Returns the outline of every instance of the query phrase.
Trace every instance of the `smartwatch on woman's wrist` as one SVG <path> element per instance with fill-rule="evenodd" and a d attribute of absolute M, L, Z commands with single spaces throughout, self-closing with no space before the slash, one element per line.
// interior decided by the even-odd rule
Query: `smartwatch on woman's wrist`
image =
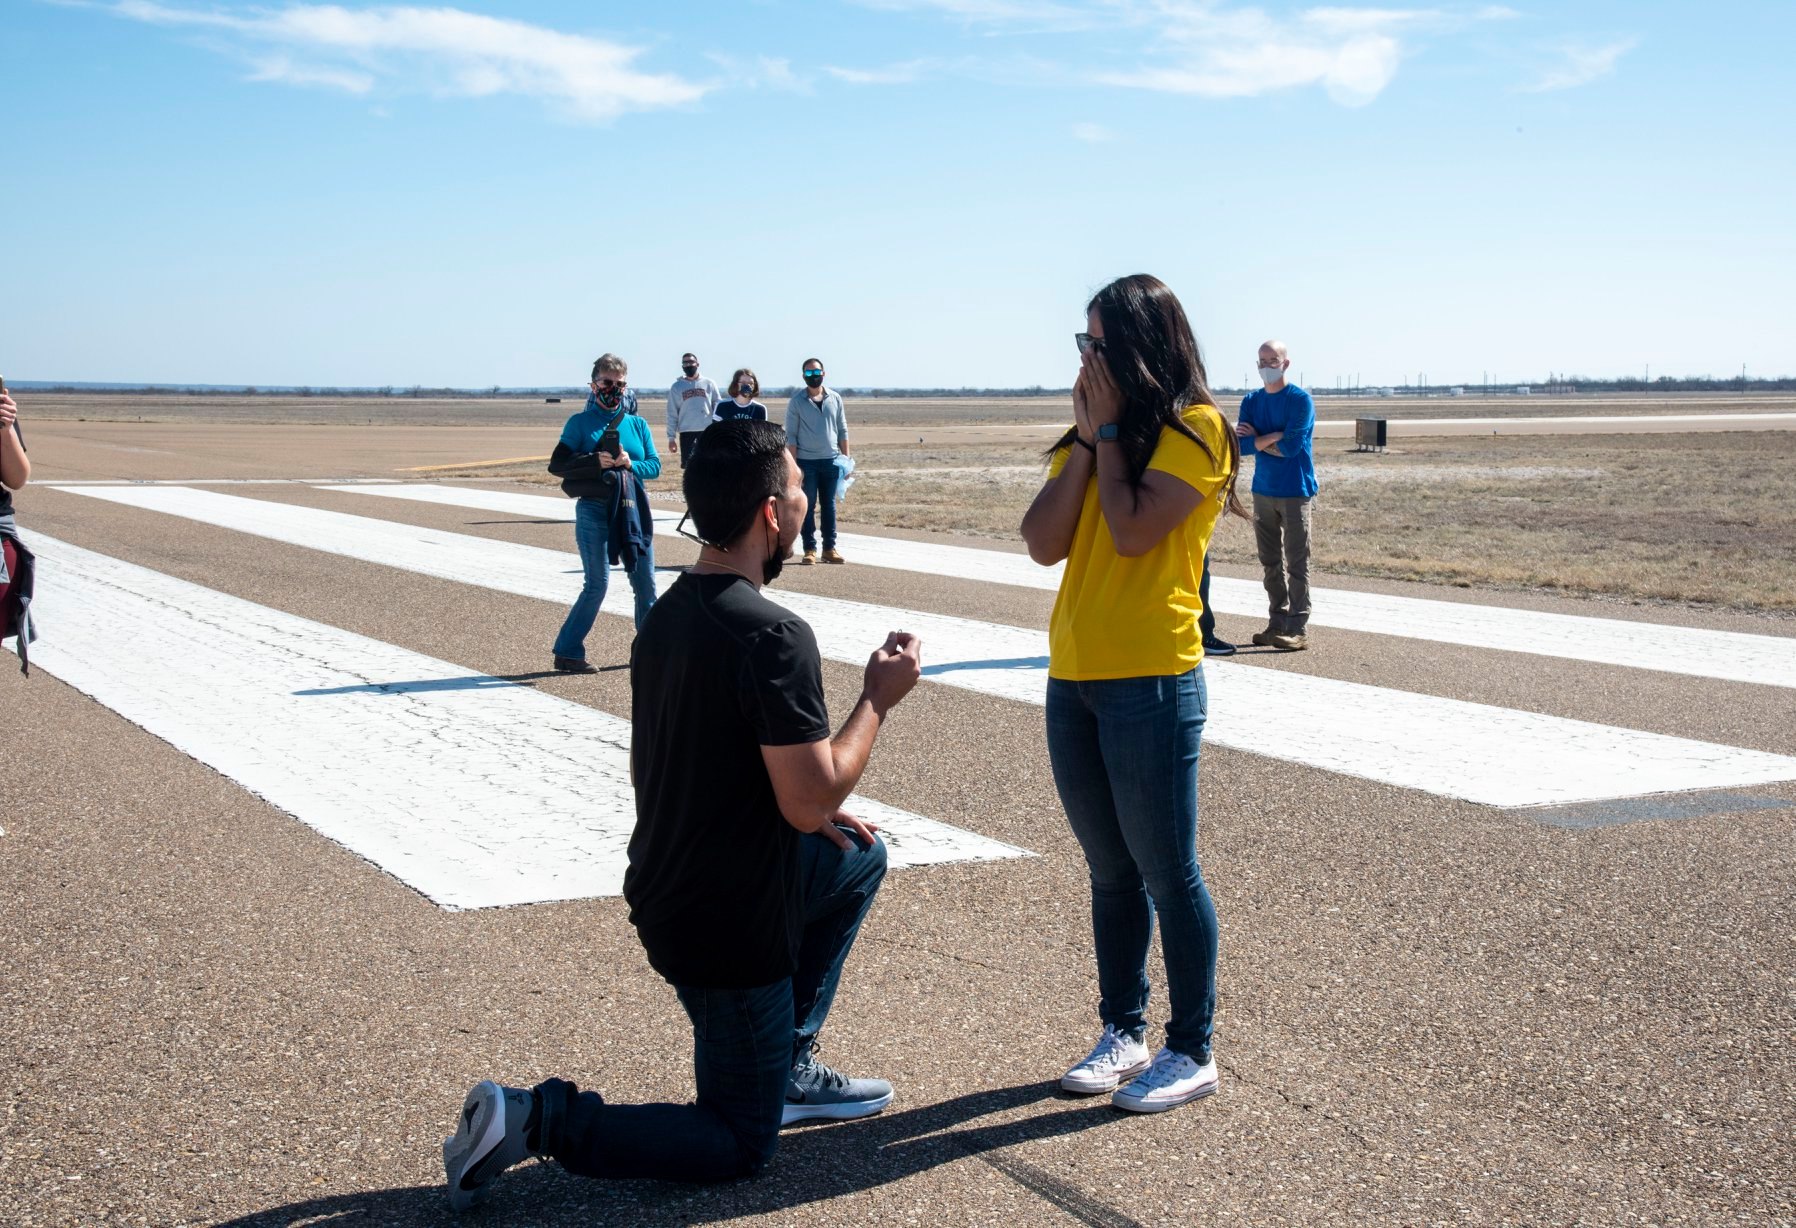
<path fill-rule="evenodd" d="M 1112 422 L 1098 426 L 1095 432 L 1096 440 L 1100 442 L 1118 442 L 1120 434 L 1119 423 Z"/>

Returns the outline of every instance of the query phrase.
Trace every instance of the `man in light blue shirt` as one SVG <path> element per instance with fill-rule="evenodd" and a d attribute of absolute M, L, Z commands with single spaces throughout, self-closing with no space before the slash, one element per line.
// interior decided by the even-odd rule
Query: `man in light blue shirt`
<path fill-rule="evenodd" d="M 1243 398 L 1236 430 L 1243 452 L 1256 458 L 1252 485 L 1257 549 L 1269 602 L 1269 626 L 1252 637 L 1254 644 L 1289 651 L 1304 650 L 1310 607 L 1308 575 L 1312 500 L 1318 489 L 1311 446 L 1315 417 L 1313 400 L 1308 392 L 1286 381 L 1290 360 L 1285 346 L 1274 339 L 1258 348 L 1258 370 L 1264 386 Z"/>
<path fill-rule="evenodd" d="M 816 525 L 819 509 L 821 514 L 823 545 L 822 562 L 840 564 L 846 561 L 837 549 L 836 508 L 841 471 L 836 458 L 851 454 L 842 397 L 824 386 L 825 371 L 821 359 L 805 360 L 801 370 L 805 386 L 789 398 L 785 419 L 787 445 L 801 470 L 807 508 L 801 531 L 803 545 L 802 566 L 818 563 Z"/>

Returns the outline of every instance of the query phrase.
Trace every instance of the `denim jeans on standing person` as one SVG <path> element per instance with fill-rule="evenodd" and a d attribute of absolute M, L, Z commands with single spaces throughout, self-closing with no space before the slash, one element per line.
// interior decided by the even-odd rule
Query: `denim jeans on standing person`
<path fill-rule="evenodd" d="M 775 1151 L 795 1055 L 810 1047 L 825 1022 L 846 958 L 885 873 L 888 858 L 882 841 L 847 854 L 823 836 L 807 835 L 800 842 L 805 921 L 797 968 L 792 977 L 751 990 L 674 986 L 692 1025 L 696 1103 L 629 1105 L 606 1103 L 599 1094 L 553 1078 L 536 1087 L 542 1106 L 541 1149 L 576 1175 L 715 1182 L 760 1173 Z"/>
<path fill-rule="evenodd" d="M 1203 1063 L 1210 1058 L 1219 938 L 1215 913 L 1197 861 L 1197 776 L 1208 698 L 1201 665 L 1184 674 L 1081 682 L 1050 678 L 1046 698 L 1047 741 L 1056 787 L 1090 872 L 1101 1021 L 1140 1039 L 1145 1033 L 1149 992 L 1146 965 L 1157 913 L 1171 1004 L 1164 1045 Z"/>
<path fill-rule="evenodd" d="M 1201 639 L 1206 645 L 1216 639 L 1216 622 L 1210 599 L 1210 584 L 1211 576 L 1208 552 L 1204 553 L 1199 590 L 1200 609 L 1199 626 Z"/>
<path fill-rule="evenodd" d="M 555 656 L 584 660 L 586 656 L 584 642 L 595 621 L 607 590 L 609 573 L 609 515 L 607 501 L 581 497 L 575 506 L 575 538 L 584 573 L 583 587 L 568 613 L 554 643 L 553 652 Z M 656 598 L 652 549 L 643 553 L 627 573 L 635 595 L 634 619 L 639 630 Z"/>
<path fill-rule="evenodd" d="M 801 531 L 803 548 L 807 553 L 816 550 L 817 540 L 815 520 L 820 511 L 823 545 L 824 550 L 834 549 L 837 543 L 836 508 L 840 471 L 833 457 L 819 460 L 799 459 L 807 508 Z"/>

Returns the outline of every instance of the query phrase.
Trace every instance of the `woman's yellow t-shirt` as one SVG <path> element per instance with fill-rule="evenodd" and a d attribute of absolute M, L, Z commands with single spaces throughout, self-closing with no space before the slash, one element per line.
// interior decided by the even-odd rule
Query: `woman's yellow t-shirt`
<path fill-rule="evenodd" d="M 1222 493 L 1233 466 L 1227 424 L 1215 407 L 1197 404 L 1184 411 L 1183 420 L 1210 448 L 1215 460 L 1185 435 L 1165 426 L 1147 468 L 1168 474 L 1192 486 L 1204 496 L 1195 509 L 1146 554 L 1132 558 L 1120 556 L 1101 510 L 1096 475 L 1090 480 L 1050 622 L 1050 677 L 1074 681 L 1185 674 L 1204 658 L 1198 622 L 1202 609 L 1199 592 L 1205 552 L 1222 509 Z M 1059 475 L 1069 456 L 1064 448 L 1051 459 L 1050 477 Z"/>

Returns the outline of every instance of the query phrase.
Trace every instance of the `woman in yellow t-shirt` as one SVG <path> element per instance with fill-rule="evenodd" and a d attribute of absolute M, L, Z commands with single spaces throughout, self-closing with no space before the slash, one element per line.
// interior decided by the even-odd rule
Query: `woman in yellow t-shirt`
<path fill-rule="evenodd" d="M 1090 870 L 1102 1033 L 1091 1053 L 1062 1076 L 1062 1087 L 1079 1093 L 1111 1092 L 1114 1105 L 1137 1112 L 1161 1112 L 1215 1091 L 1217 1076 L 1211 1048 L 1218 946 L 1216 916 L 1196 858 L 1197 774 L 1206 707 L 1199 597 L 1205 551 L 1222 509 L 1240 510 L 1233 489 L 1240 458 L 1236 438 L 1214 404 L 1194 335 L 1178 298 L 1158 279 L 1138 274 L 1109 284 L 1088 304 L 1088 334 L 1079 334 L 1082 367 L 1073 389 L 1075 424 L 1052 450 L 1049 476 L 1023 520 L 1021 532 L 1036 563 L 1066 565 L 1050 623 L 1047 741 L 1056 787 Z M 1152 1056 L 1146 1046 L 1147 958 L 1158 914 L 1171 1003 L 1163 1047 Z"/>

